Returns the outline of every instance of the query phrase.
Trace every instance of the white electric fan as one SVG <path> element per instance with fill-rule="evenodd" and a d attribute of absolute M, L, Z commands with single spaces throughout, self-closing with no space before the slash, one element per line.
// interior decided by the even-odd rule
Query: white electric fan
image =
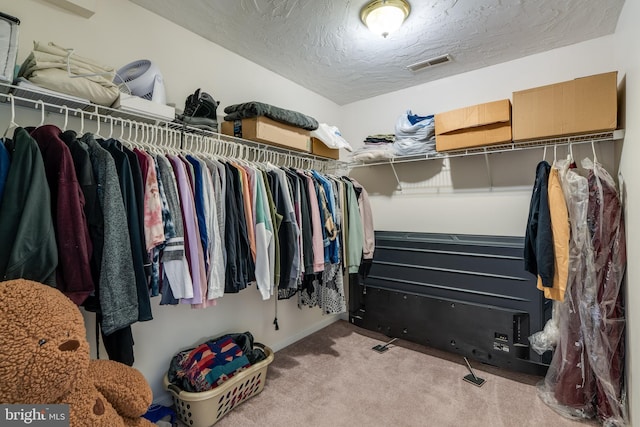
<path fill-rule="evenodd" d="M 139 97 L 161 104 L 166 104 L 166 95 L 161 72 L 150 60 L 142 59 L 130 63 L 117 70 L 114 83 L 120 86 L 122 92 L 126 92 Z"/>

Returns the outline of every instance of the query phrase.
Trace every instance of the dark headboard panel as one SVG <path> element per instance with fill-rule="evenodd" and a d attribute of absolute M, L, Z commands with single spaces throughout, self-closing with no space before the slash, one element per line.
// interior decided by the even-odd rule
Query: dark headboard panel
<path fill-rule="evenodd" d="M 536 287 L 535 278 L 524 270 L 523 255 L 524 238 L 518 237 L 486 236 L 376 231 L 376 250 L 370 273 L 362 282 L 351 280 L 350 299 L 350 321 L 361 327 L 463 355 L 485 363 L 527 373 L 545 374 L 551 354 L 541 357 L 530 349 L 528 336 L 542 329 L 551 312 L 551 304 Z"/>

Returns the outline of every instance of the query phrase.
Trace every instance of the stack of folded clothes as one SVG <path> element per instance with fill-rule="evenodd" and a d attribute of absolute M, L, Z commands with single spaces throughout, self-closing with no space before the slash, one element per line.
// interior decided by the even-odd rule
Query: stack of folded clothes
<path fill-rule="evenodd" d="M 264 116 L 273 120 L 293 126 L 312 131 L 317 129 L 319 125 L 316 119 L 298 112 L 277 107 L 272 105 L 259 102 L 249 102 L 245 103 L 230 105 L 223 110 L 226 114 L 224 121 L 232 121 L 261 116 Z"/>
<path fill-rule="evenodd" d="M 204 342 L 195 348 L 179 352 L 172 358 L 168 374 L 169 381 L 185 391 L 192 392 L 200 392 L 210 390 L 217 387 L 238 373 L 248 368 L 252 365 L 266 358 L 266 354 L 259 348 L 253 348 L 253 335 L 249 332 L 234 334 L 230 334 Z"/>
<path fill-rule="evenodd" d="M 393 145 L 396 136 L 392 134 L 374 134 L 366 137 L 364 141 L 364 146 L 355 150 L 352 156 L 352 161 L 368 162 L 388 159 L 394 156 Z"/>
<path fill-rule="evenodd" d="M 392 143 L 395 141 L 395 134 L 376 134 L 374 135 L 370 135 L 365 138 L 364 143 L 366 145 L 379 145 L 383 144 Z"/>
<path fill-rule="evenodd" d="M 99 105 L 110 106 L 118 99 L 120 92 L 117 85 L 112 82 L 115 75 L 115 69 L 98 63 L 90 59 L 75 54 L 72 49 L 66 49 L 51 43 L 45 45 L 34 41 L 34 49 L 23 63 L 17 76 L 25 79 L 39 87 L 85 99 Z"/>

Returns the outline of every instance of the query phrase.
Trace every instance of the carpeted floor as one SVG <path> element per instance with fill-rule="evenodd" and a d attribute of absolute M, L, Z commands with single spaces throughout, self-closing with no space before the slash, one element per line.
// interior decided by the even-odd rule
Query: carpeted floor
<path fill-rule="evenodd" d="M 395 342 L 387 352 L 381 354 L 371 350 L 373 346 L 389 340 L 382 335 L 358 328 L 344 321 L 339 321 L 276 353 L 274 362 L 269 366 L 266 385 L 263 392 L 238 406 L 217 423 L 215 427 L 265 427 L 416 426 L 506 426 L 552 426 L 556 427 L 590 425 L 565 419 L 551 410 L 537 397 L 535 384 L 542 378 L 515 373 L 472 362 L 477 375 L 487 380 L 481 388 L 461 380 L 468 372 L 461 357 L 403 341 Z"/>

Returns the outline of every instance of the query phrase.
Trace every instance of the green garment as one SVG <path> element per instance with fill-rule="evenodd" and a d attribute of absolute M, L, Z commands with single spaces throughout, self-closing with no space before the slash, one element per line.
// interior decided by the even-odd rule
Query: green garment
<path fill-rule="evenodd" d="M 9 150 L 12 158 L 6 181 L 3 198 L 0 204 L 1 219 L 0 226 L 0 280 L 23 278 L 55 286 L 55 272 L 58 262 L 58 255 L 55 234 L 51 212 L 51 198 L 42 157 L 37 144 L 23 128 L 17 128 L 14 134 L 13 147 Z"/>
<path fill-rule="evenodd" d="M 347 198 L 348 220 L 348 233 L 347 237 L 348 245 L 348 258 L 347 262 L 349 273 L 357 273 L 361 262 L 364 240 L 364 231 L 361 217 L 359 213 L 359 208 L 356 195 L 352 183 L 345 181 Z"/>

